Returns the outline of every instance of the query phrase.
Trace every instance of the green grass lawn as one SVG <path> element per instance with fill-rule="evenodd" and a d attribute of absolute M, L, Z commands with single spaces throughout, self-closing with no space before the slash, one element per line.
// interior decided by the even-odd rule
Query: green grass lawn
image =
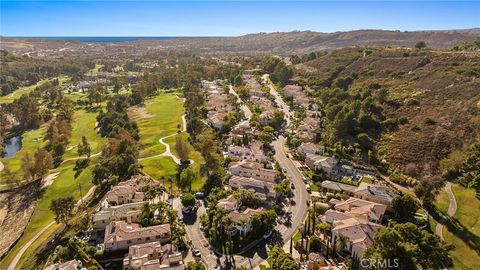
<path fill-rule="evenodd" d="M 65 152 L 63 159 L 73 158 L 78 156 L 76 147 L 81 141 L 82 136 L 86 136 L 87 139 L 91 147 L 92 153 L 93 154 L 101 151 L 101 147 L 107 142 L 107 138 L 101 137 L 95 129 L 96 117 L 98 113 L 96 112 L 90 112 L 83 109 L 75 110 L 74 119 L 72 126 L 72 135 L 69 141 L 69 149 L 71 146 L 71 150 Z"/>
<path fill-rule="evenodd" d="M 183 102 L 172 93 L 160 93 L 159 95 L 146 101 L 146 107 L 137 107 L 130 109 L 130 115 L 138 124 L 142 148 L 140 152 L 140 157 L 147 157 L 161 154 L 165 151 L 165 147 L 158 142 L 160 138 L 173 134 L 181 129 L 182 122 L 181 117 L 184 113 Z M 158 157 L 141 161 L 141 163 L 144 167 L 144 171 L 151 176 L 161 182 L 165 179 L 165 185 L 169 185 L 167 179 L 174 178 L 177 171 L 177 166 L 170 157 Z M 175 147 L 176 136 L 179 136 L 188 143 L 188 134 L 183 133 L 168 138 L 164 141 L 170 145 L 171 152 L 178 157 Z M 198 172 L 203 161 L 201 155 L 191 147 L 190 158 L 194 160 L 193 168 Z M 192 184 L 192 189 L 199 190 L 203 185 L 205 179 L 201 178 Z"/>
<path fill-rule="evenodd" d="M 82 194 L 84 194 L 92 187 L 91 174 L 91 170 L 96 160 L 93 158 L 90 163 L 90 166 L 85 169 L 75 178 L 74 166 L 72 164 L 66 163 L 59 167 L 57 170 L 63 170 L 54 181 L 52 185 L 47 188 L 38 200 L 36 208 L 24 233 L 17 243 L 0 264 L 0 269 L 6 269 L 15 255 L 21 248 L 30 239 L 41 229 L 54 220 L 54 215 L 49 209 L 50 204 L 53 199 L 55 199 L 67 196 L 73 196 L 77 201 L 80 197 L 80 193 L 78 185 L 80 184 L 82 188 Z M 17 266 L 19 268 L 24 261 L 35 253 L 40 245 L 42 245 L 44 240 L 49 238 L 55 231 L 56 228 L 49 229 L 40 236 L 24 254 L 24 255 Z"/>
<path fill-rule="evenodd" d="M 28 93 L 32 91 L 39 85 L 44 82 L 48 81 L 48 79 L 47 79 L 39 81 L 37 84 L 36 84 L 29 86 L 21 87 L 9 94 L 4 96 L 0 96 L 0 104 L 5 104 L 13 102 L 14 100 L 19 98 L 23 95 Z"/>
<path fill-rule="evenodd" d="M 174 133 L 179 130 L 178 125 L 182 125 L 181 117 L 184 113 L 184 110 L 182 101 L 172 94 L 160 93 L 159 95 L 146 101 L 145 107 L 135 107 L 130 110 L 130 114 L 137 123 L 140 131 L 140 136 L 142 145 L 142 149 L 140 152 L 140 157 L 147 157 L 160 154 L 165 151 L 165 147 L 158 142 L 160 138 Z"/>
<path fill-rule="evenodd" d="M 472 189 L 467 189 L 459 185 L 455 184 L 452 188 L 456 198 L 457 204 L 457 211 L 450 223 L 443 230 L 444 237 L 446 242 L 454 244 L 456 248 L 452 253 L 454 264 L 453 269 L 480 269 L 480 201 L 475 195 L 475 191 Z"/>
<path fill-rule="evenodd" d="M 45 143 L 43 139 L 44 133 L 46 132 L 46 128 L 47 124 L 44 124 L 38 129 L 25 132 L 22 136 L 22 148 L 13 156 L 9 158 L 4 158 L 0 159 L 5 166 L 5 168 L 9 169 L 13 172 L 17 173 L 19 179 L 23 179 L 21 169 L 22 159 L 24 155 L 28 153 L 33 155 L 37 148 L 44 147 Z M 0 177 L 0 184 L 4 184 L 4 177 Z"/>
<path fill-rule="evenodd" d="M 0 269 L 6 269 L 8 265 L 20 248 L 40 230 L 54 220 L 54 214 L 48 209 L 52 200 L 66 196 L 73 196 L 77 201 L 80 197 L 79 184 L 81 185 L 82 193 L 85 195 L 92 186 L 92 169 L 98 157 L 91 158 L 90 165 L 82 171 L 78 173 L 74 169 L 75 165 L 75 161 L 70 161 L 63 163 L 57 168 L 53 169 L 50 173 L 55 172 L 61 172 L 51 185 L 41 194 L 34 212 L 28 225 L 22 236 L 12 250 L 2 261 L 0 265 Z M 96 133 L 93 128 L 95 123 L 96 113 L 90 113 L 83 110 L 77 110 L 75 112 L 71 138 L 70 143 L 76 145 L 81 139 L 82 134 L 87 136 L 92 147 L 92 152 L 99 151 L 102 145 L 106 140 Z M 13 157 L 4 163 L 9 168 L 13 168 L 20 169 L 22 153 L 33 153 L 35 148 L 44 145 L 43 139 L 33 143 L 29 143 L 34 138 L 42 137 L 45 130 L 44 126 L 43 128 L 25 133 L 23 148 Z M 59 227 L 59 224 L 44 232 L 32 245 L 26 252 L 19 263 L 19 266 L 28 258 L 32 256 Z M 64 159 L 70 156 L 77 157 L 75 148 L 64 154 Z"/>
<path fill-rule="evenodd" d="M 51 79 L 45 79 L 40 81 L 36 84 L 19 88 L 13 92 L 9 94 L 4 96 L 0 96 L 0 104 L 5 104 L 13 102 L 14 100 L 19 98 L 23 95 L 28 93 L 32 91 L 39 85 L 50 80 Z M 64 76 L 60 76 L 59 78 L 58 76 L 59 84 L 61 85 L 68 81 L 70 77 Z"/>
<path fill-rule="evenodd" d="M 191 151 L 190 152 L 190 159 L 194 161 L 193 165 L 191 165 L 194 170 L 198 172 L 200 171 L 200 166 L 204 163 L 204 159 L 203 158 L 199 152 L 194 150 L 193 146 L 189 144 L 188 137 L 189 135 L 186 133 L 182 133 L 177 136 L 180 136 L 189 146 Z M 202 188 L 204 183 L 206 179 L 202 177 L 200 177 L 200 178 L 193 182 L 192 185 L 192 190 L 197 191 L 198 191 Z M 171 152 L 178 157 L 178 155 L 175 148 L 176 136 L 175 136 L 168 138 L 164 141 L 169 144 L 171 149 Z"/>

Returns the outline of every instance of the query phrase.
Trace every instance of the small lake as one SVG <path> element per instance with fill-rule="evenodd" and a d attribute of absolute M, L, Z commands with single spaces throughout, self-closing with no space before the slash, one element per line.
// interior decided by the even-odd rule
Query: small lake
<path fill-rule="evenodd" d="M 5 158 L 9 158 L 13 156 L 21 149 L 22 145 L 22 140 L 21 136 L 15 136 L 7 139 L 6 138 L 5 144 L 6 142 L 4 149 L 5 154 Z"/>

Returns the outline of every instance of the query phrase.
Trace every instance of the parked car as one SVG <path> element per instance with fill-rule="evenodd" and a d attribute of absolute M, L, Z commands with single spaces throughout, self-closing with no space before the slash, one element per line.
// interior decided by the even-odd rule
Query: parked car
<path fill-rule="evenodd" d="M 263 239 L 267 239 L 272 235 L 272 231 L 270 231 L 266 232 L 263 236 Z"/>
<path fill-rule="evenodd" d="M 311 193 L 309 192 L 311 192 L 311 188 L 309 184 L 306 184 L 306 188 L 307 192 Z"/>
<path fill-rule="evenodd" d="M 192 252 L 193 256 L 197 257 L 201 257 L 201 253 L 197 248 L 193 247 L 192 247 Z"/>
<path fill-rule="evenodd" d="M 306 183 L 307 183 L 307 179 L 304 177 L 302 177 L 303 182 Z"/>
<path fill-rule="evenodd" d="M 292 182 L 291 185 L 291 189 L 295 189 L 295 186 Z"/>
<path fill-rule="evenodd" d="M 205 198 L 203 197 L 205 197 L 203 192 L 198 192 L 196 193 L 195 194 L 195 198 L 200 200 L 203 199 Z"/>

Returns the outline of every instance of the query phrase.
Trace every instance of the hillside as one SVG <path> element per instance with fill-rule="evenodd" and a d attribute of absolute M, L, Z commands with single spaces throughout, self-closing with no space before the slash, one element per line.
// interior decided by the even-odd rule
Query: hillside
<path fill-rule="evenodd" d="M 73 41 L 63 41 L 1 37 L 0 48 L 19 53 L 27 53 L 33 56 L 59 56 L 76 55 L 80 53 L 95 54 L 106 54 L 118 55 L 134 49 L 138 52 L 144 50 L 175 50 L 199 53 L 264 53 L 285 55 L 303 53 L 324 50 L 331 50 L 355 45 L 386 46 L 401 46 L 412 47 L 417 41 L 424 40 L 429 48 L 451 48 L 461 42 L 474 40 L 480 37 L 480 28 L 462 30 L 428 31 L 403 32 L 399 31 L 373 30 L 359 30 L 343 32 L 326 33 L 307 31 L 279 32 L 251 34 L 233 37 L 185 38 L 181 38 L 170 40 L 149 40 L 113 43 L 84 43 Z"/>
<path fill-rule="evenodd" d="M 370 130 L 369 135 L 375 139 L 375 151 L 380 161 L 386 162 L 391 170 L 397 169 L 408 175 L 419 178 L 429 175 L 437 175 L 459 160 L 464 160 L 458 158 L 472 143 L 480 138 L 480 54 L 473 52 L 456 52 L 432 50 L 421 51 L 406 49 L 389 49 L 377 47 L 365 48 L 346 48 L 320 56 L 316 59 L 296 65 L 297 71 L 296 80 L 313 88 L 316 95 L 336 87 L 344 87 L 348 93 L 371 92 L 375 98 L 385 92 L 384 102 L 375 103 L 374 106 L 379 106 L 378 120 L 382 123 L 381 130 Z M 384 128 L 388 122 L 391 128 Z M 347 142 L 354 143 L 347 138 Z"/>

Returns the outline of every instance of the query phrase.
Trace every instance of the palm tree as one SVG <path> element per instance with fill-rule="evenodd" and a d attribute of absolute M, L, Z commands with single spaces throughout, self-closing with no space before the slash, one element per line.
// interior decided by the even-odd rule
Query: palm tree
<path fill-rule="evenodd" d="M 340 257 L 342 252 L 344 248 L 348 242 L 348 238 L 345 236 L 341 234 L 340 234 L 336 237 L 335 238 L 335 249 L 337 253 L 337 256 Z M 338 242 L 337 240 L 338 238 Z"/>

